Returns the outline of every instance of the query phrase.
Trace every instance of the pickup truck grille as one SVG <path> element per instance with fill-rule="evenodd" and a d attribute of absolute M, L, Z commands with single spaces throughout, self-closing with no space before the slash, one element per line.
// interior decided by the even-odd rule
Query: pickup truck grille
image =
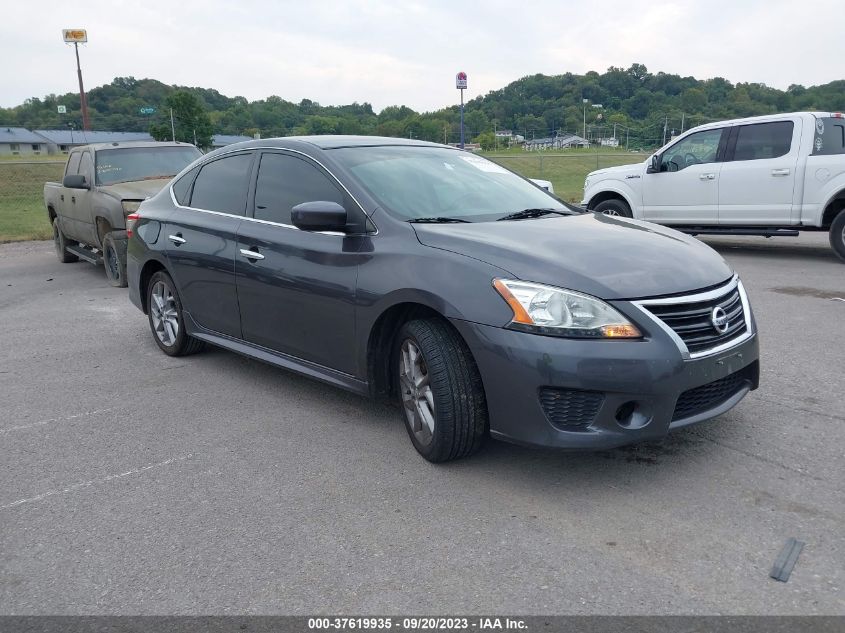
<path fill-rule="evenodd" d="M 686 345 L 691 354 L 701 354 L 741 337 L 747 333 L 745 307 L 737 284 L 732 282 L 725 291 L 710 299 L 690 301 L 690 297 L 679 297 L 671 302 L 650 303 L 645 301 L 643 307 L 662 321 L 678 335 Z M 715 308 L 721 308 L 727 320 L 727 327 L 722 332 L 713 324 L 713 314 Z"/>

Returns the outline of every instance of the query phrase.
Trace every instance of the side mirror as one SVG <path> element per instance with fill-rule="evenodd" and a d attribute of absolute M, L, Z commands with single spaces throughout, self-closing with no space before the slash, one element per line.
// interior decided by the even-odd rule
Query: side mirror
<path fill-rule="evenodd" d="M 90 189 L 90 186 L 85 176 L 80 174 L 76 174 L 72 175 L 66 175 L 63 179 L 62 183 L 64 187 L 76 189 Z"/>
<path fill-rule="evenodd" d="M 660 157 L 659 153 L 652 156 L 649 166 L 646 171 L 648 173 L 660 173 Z"/>
<path fill-rule="evenodd" d="M 348 219 L 346 209 L 337 203 L 329 201 L 315 201 L 300 204 L 293 207 L 291 213 L 291 218 L 293 225 L 302 230 L 309 231 L 323 231 L 346 232 Z"/>

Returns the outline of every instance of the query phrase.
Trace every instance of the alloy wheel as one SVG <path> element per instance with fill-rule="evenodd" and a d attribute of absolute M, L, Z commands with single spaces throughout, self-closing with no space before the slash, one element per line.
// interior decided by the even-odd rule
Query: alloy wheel
<path fill-rule="evenodd" d="M 417 441 L 422 445 L 428 445 L 432 441 L 435 426 L 434 397 L 430 384 L 427 366 L 419 347 L 410 339 L 406 339 L 401 345 L 399 357 L 399 373 L 402 402 L 407 422 Z"/>
<path fill-rule="evenodd" d="M 177 307 L 175 297 L 170 288 L 163 281 L 157 281 L 154 285 L 151 292 L 150 312 L 155 333 L 158 338 L 165 346 L 170 347 L 175 344 L 179 331 L 179 323 Z"/>

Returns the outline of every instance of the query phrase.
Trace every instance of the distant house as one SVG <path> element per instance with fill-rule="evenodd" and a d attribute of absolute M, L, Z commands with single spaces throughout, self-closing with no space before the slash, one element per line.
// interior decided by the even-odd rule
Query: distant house
<path fill-rule="evenodd" d="M 24 156 L 39 155 L 47 152 L 46 140 L 42 137 L 24 128 L 16 127 L 0 127 L 0 156 Z"/>
<path fill-rule="evenodd" d="M 560 134 L 559 136 L 526 140 L 522 148 L 527 151 L 532 151 L 554 149 L 566 149 L 574 147 L 589 147 L 590 142 L 580 136 L 572 134 Z"/>
<path fill-rule="evenodd" d="M 94 143 L 106 143 L 138 141 L 154 141 L 153 137 L 145 132 L 122 132 L 100 131 L 66 130 L 35 130 L 34 133 L 40 136 L 43 143 L 45 143 L 49 154 L 66 154 L 74 147 Z"/>
<path fill-rule="evenodd" d="M 241 135 L 214 135 L 212 138 L 212 149 L 216 149 L 224 146 L 249 140 L 253 140 L 253 137 Z"/>

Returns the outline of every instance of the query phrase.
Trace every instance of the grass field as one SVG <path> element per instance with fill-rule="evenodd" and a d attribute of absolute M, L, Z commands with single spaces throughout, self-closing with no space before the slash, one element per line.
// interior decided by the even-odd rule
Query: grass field
<path fill-rule="evenodd" d="M 593 170 L 619 165 L 637 163 L 646 160 L 647 154 L 611 150 L 604 148 L 598 154 L 594 149 L 540 152 L 528 152 L 521 150 L 511 150 L 507 152 L 486 152 L 481 154 L 526 177 L 543 179 L 551 181 L 559 197 L 570 202 L 578 203 L 582 199 L 584 180 L 587 174 Z"/>
<path fill-rule="evenodd" d="M 43 201 L 43 187 L 45 182 L 60 180 L 64 169 L 64 163 L 40 161 L 33 164 L 19 161 L 0 161 L 0 243 L 14 241 L 38 239 L 48 239 L 53 235 Z"/>

